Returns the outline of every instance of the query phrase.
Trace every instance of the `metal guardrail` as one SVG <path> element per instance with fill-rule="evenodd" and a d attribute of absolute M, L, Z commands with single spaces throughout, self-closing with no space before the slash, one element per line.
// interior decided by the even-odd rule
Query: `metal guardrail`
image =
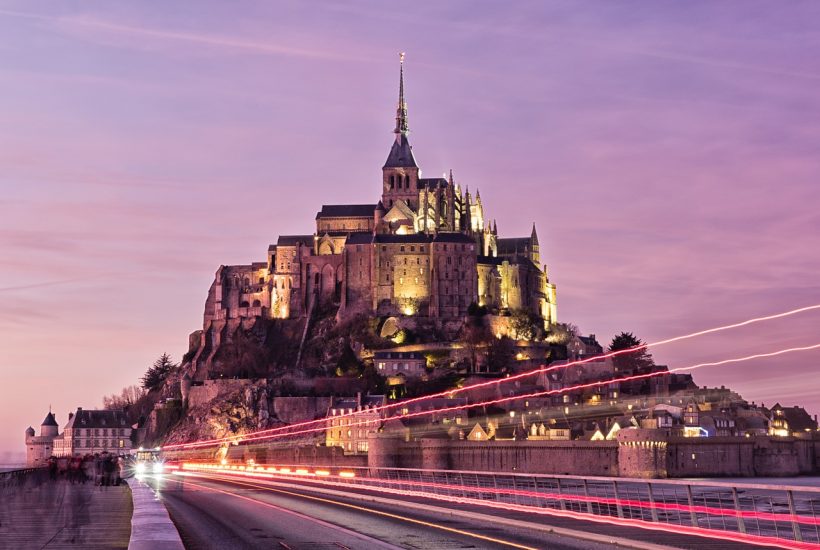
<path fill-rule="evenodd" d="M 473 504 L 512 511 L 567 517 L 648 528 L 664 528 L 671 531 L 753 542 L 772 543 L 791 548 L 807 548 L 820 544 L 820 487 L 814 487 L 678 480 L 596 477 L 417 469 L 300 466 L 230 465 L 186 463 L 182 469 L 207 471 L 220 474 L 239 474 L 280 479 L 300 478 L 315 484 L 343 485 L 413 497 L 430 498 L 460 504 Z"/>
<path fill-rule="evenodd" d="M 32 467 L 30 468 L 24 468 L 9 470 L 4 471 L 0 472 L 0 481 L 10 480 L 27 476 L 34 473 L 41 474 L 46 472 L 48 468 L 42 467 Z"/>
<path fill-rule="evenodd" d="M 0 492 L 15 491 L 24 486 L 31 484 L 38 484 L 43 482 L 48 479 L 48 469 L 44 467 L 38 467 L 34 468 L 24 468 L 0 472 Z"/>

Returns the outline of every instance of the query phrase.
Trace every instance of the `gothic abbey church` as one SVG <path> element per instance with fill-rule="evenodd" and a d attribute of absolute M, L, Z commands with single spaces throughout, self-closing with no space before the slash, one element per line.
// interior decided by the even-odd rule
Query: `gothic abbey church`
<path fill-rule="evenodd" d="M 402 62 L 393 142 L 382 170 L 381 197 L 375 204 L 324 205 L 316 215 L 313 234 L 280 236 L 276 244 L 268 247 L 267 261 L 248 265 L 220 266 L 208 294 L 202 338 L 216 337 L 224 329 L 261 318 L 297 319 L 309 317 L 318 304 L 337 305 L 340 319 L 362 312 L 378 316 L 421 316 L 445 322 L 462 320 L 471 302 L 485 306 L 492 313 L 521 309 L 532 311 L 547 324 L 556 323 L 556 289 L 549 281 L 546 266 L 542 266 L 535 224 L 529 237 L 499 238 L 495 221 L 489 222 L 478 190 L 474 196 L 453 179 L 452 170 L 447 178 L 423 178 L 408 139 L 408 122 Z"/>

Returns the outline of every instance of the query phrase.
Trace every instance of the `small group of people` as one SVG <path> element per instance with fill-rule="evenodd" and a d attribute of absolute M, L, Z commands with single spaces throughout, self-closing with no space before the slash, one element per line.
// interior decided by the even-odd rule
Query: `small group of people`
<path fill-rule="evenodd" d="M 71 483 L 85 483 L 89 481 L 98 486 L 109 486 L 120 485 L 122 479 L 125 462 L 124 458 L 108 452 L 89 454 L 83 456 L 61 457 L 51 457 L 48 462 L 49 475 L 51 479 L 65 478 Z"/>

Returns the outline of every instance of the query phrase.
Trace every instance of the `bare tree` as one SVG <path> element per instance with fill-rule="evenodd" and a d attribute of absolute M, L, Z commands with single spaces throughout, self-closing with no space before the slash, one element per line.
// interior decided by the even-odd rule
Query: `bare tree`
<path fill-rule="evenodd" d="M 123 409 L 136 403 L 146 394 L 146 390 L 138 385 L 132 385 L 123 388 L 119 394 L 113 394 L 103 397 L 103 409 Z"/>

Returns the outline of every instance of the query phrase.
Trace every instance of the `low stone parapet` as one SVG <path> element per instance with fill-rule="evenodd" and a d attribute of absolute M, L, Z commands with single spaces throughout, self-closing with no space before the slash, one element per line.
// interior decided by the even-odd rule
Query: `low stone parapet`
<path fill-rule="evenodd" d="M 156 495 L 152 488 L 142 481 L 132 477 L 128 482 L 131 489 L 133 504 L 133 512 L 131 524 L 131 534 L 127 550 L 185 550 L 177 530 L 170 518 L 165 507 Z"/>

